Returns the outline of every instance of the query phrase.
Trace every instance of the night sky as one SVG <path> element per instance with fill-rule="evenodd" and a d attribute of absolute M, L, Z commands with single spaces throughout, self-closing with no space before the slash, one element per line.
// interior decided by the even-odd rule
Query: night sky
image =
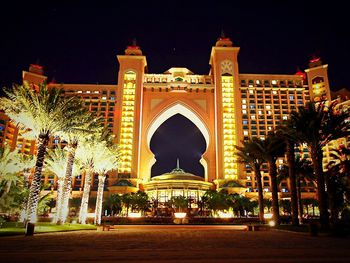
<path fill-rule="evenodd" d="M 27 70 L 31 62 L 41 64 L 50 82 L 53 78 L 58 83 L 88 83 L 115 84 L 117 80 L 118 65 L 116 55 L 122 53 L 135 37 L 148 61 L 148 73 L 161 73 L 174 66 L 186 67 L 198 74 L 206 74 L 210 71 L 208 64 L 211 48 L 215 43 L 222 29 L 232 40 L 235 46 L 240 46 L 239 69 L 241 73 L 261 73 L 294 74 L 298 67 L 305 69 L 310 58 L 315 55 L 321 57 L 323 62 L 329 64 L 329 76 L 332 89 L 350 88 L 347 79 L 350 56 L 350 34 L 347 8 L 344 1 L 307 1 L 260 1 L 256 4 L 252 1 L 213 1 L 209 4 L 204 1 L 133 1 L 120 1 L 112 6 L 107 5 L 89 6 L 85 1 L 83 5 L 71 4 L 63 6 L 62 1 L 48 1 L 44 4 L 35 4 L 32 0 L 29 5 L 18 2 L 0 9 L 0 87 L 7 86 L 21 81 L 22 70 Z M 176 160 L 173 155 L 165 170 L 170 170 L 174 167 Z M 182 134 L 191 134 L 194 130 L 185 131 L 180 125 Z M 188 153 L 193 150 L 185 149 Z"/>

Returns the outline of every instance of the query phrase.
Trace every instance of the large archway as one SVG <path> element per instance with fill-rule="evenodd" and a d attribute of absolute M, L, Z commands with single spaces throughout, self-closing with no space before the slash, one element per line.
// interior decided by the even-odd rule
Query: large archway
<path fill-rule="evenodd" d="M 205 139 L 202 133 L 194 123 L 184 116 L 180 114 L 175 114 L 160 125 L 153 135 L 150 144 L 150 148 L 154 155 L 156 160 L 151 170 L 151 177 L 169 172 L 175 168 L 177 158 L 179 159 L 181 168 L 188 172 L 204 178 L 204 168 L 200 161 L 207 147 Z"/>
<path fill-rule="evenodd" d="M 170 118 L 175 115 L 179 114 L 183 116 L 193 123 L 200 132 L 204 138 L 205 142 L 205 146 L 204 153 L 202 157 L 199 162 L 203 166 L 204 170 L 204 179 L 208 182 L 208 164 L 206 154 L 211 142 L 212 137 L 210 135 L 208 127 L 207 128 L 206 123 L 198 112 L 187 105 L 187 104 L 177 101 L 169 105 L 160 112 L 158 110 L 157 114 L 153 115 L 154 117 L 149 120 L 149 124 L 146 130 L 145 138 L 145 142 L 144 146 L 146 146 L 145 151 L 147 154 L 144 160 L 143 180 L 146 181 L 150 180 L 151 176 L 151 170 L 156 161 L 150 147 L 151 140 L 154 134 L 161 125 Z M 174 166 L 176 163 L 176 158 L 174 161 Z"/>

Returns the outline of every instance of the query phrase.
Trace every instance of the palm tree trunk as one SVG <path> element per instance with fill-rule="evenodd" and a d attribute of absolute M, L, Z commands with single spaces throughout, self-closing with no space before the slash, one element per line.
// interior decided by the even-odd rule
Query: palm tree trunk
<path fill-rule="evenodd" d="M 86 224 L 86 220 L 88 211 L 88 206 L 89 196 L 91 184 L 91 178 L 93 173 L 92 168 L 88 168 L 86 171 L 84 183 L 84 188 L 83 193 L 79 215 L 79 223 L 82 224 Z"/>
<path fill-rule="evenodd" d="M 58 211 L 58 221 L 56 221 L 60 224 L 65 222 L 67 218 L 69 210 L 69 201 L 71 189 L 72 181 L 72 172 L 74 163 L 76 148 L 77 150 L 77 142 L 74 142 L 67 147 L 69 147 L 69 151 L 68 153 L 66 170 L 64 179 L 63 188 L 62 201 Z"/>
<path fill-rule="evenodd" d="M 320 220 L 321 228 L 324 229 L 329 229 L 329 217 L 328 212 L 327 197 L 325 187 L 325 180 L 322 166 L 322 162 L 323 158 L 322 149 L 319 149 L 319 147 L 311 145 L 310 150 L 314 171 L 317 181 L 318 198 L 320 215 Z"/>
<path fill-rule="evenodd" d="M 62 178 L 58 178 L 57 183 L 57 190 L 56 207 L 56 213 L 57 213 L 55 217 L 54 222 L 58 223 L 58 212 L 62 206 L 63 187 L 64 179 Z"/>
<path fill-rule="evenodd" d="M 302 200 L 301 189 L 301 181 L 300 176 L 297 180 L 297 189 L 298 201 L 299 217 L 299 223 L 302 224 L 303 210 Z"/>
<path fill-rule="evenodd" d="M 292 219 L 292 223 L 295 227 L 299 225 L 298 212 L 297 190 L 296 183 L 295 163 L 295 159 L 294 144 L 291 140 L 287 140 L 287 152 L 286 150 L 287 156 L 288 168 L 290 184 L 291 196 L 291 205 Z"/>
<path fill-rule="evenodd" d="M 102 173 L 101 173 L 98 178 L 99 180 L 97 196 L 96 203 L 95 218 L 94 223 L 100 225 L 101 223 L 101 219 L 102 209 L 103 199 L 104 185 L 106 176 Z"/>
<path fill-rule="evenodd" d="M 259 213 L 259 220 L 262 222 L 264 222 L 264 205 L 263 194 L 263 190 L 261 174 L 260 169 L 255 168 L 254 170 L 256 177 L 258 189 L 258 195 Z"/>
<path fill-rule="evenodd" d="M 40 134 L 38 138 L 38 151 L 36 157 L 35 171 L 34 174 L 30 189 L 27 208 L 27 217 L 26 217 L 29 223 L 34 223 L 36 222 L 36 218 L 37 208 L 40 196 L 41 181 L 42 169 L 43 167 L 46 150 L 48 144 L 49 138 L 48 134 Z"/>
<path fill-rule="evenodd" d="M 25 226 L 27 213 L 28 208 L 27 210 L 28 201 L 25 199 L 22 204 L 22 209 L 20 213 L 20 216 L 19 221 L 24 223 Z M 24 182 L 24 188 L 27 189 L 30 187 L 29 180 L 30 173 L 30 169 L 28 168 L 27 168 L 23 170 Z"/>
<path fill-rule="evenodd" d="M 278 197 L 278 191 L 277 174 L 277 170 L 276 161 L 274 158 L 273 160 L 269 162 L 269 173 L 271 180 L 272 200 L 272 209 L 273 217 L 277 226 L 278 224 L 279 226 L 280 222 L 279 208 Z"/>

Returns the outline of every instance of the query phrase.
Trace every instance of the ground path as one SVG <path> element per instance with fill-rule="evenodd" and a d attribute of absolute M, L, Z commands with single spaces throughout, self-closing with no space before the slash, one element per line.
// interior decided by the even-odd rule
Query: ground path
<path fill-rule="evenodd" d="M 148 226 L 137 225 L 133 226 L 122 226 L 118 229 L 109 231 L 93 230 L 61 233 L 39 234 L 32 237 L 17 236 L 7 237 L 0 237 L 0 262 L 7 262 L 281 262 L 285 263 L 292 262 L 350 262 L 350 238 L 312 237 L 306 234 L 275 231 L 260 231 L 252 232 L 236 230 L 228 226 L 172 226 L 156 225 Z"/>

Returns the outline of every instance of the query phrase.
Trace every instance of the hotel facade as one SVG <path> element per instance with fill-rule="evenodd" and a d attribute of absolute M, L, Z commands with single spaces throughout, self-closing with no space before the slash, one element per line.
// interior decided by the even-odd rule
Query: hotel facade
<path fill-rule="evenodd" d="M 105 85 L 95 84 L 48 84 L 52 86 L 63 87 L 65 96 L 77 96 L 84 100 L 89 110 L 104 117 L 105 123 L 116 136 L 116 142 L 120 147 L 120 165 L 117 170 L 107 175 L 105 196 L 115 193 L 119 194 L 144 190 L 153 198 L 164 202 L 175 196 L 183 195 L 198 200 L 207 189 L 225 189 L 229 192 L 236 192 L 253 198 L 257 196 L 257 185 L 251 166 L 236 163 L 235 146 L 251 137 L 265 138 L 268 132 L 277 127 L 282 121 L 287 119 L 290 112 L 310 101 L 332 100 L 327 71 L 328 65 L 323 65 L 319 59 L 310 60 L 309 68 L 304 72 L 300 71 L 293 75 L 259 74 L 248 74 L 239 72 L 238 56 L 240 48 L 233 46 L 231 39 L 220 37 L 212 49 L 209 60 L 211 68 L 207 75 L 198 75 L 185 68 L 172 68 L 161 74 L 146 73 L 147 61 L 138 45 L 128 46 L 124 54 L 116 56 L 119 63 L 118 84 Z M 205 139 L 206 149 L 200 162 L 204 169 L 204 177 L 185 172 L 179 165 L 173 170 L 161 175 L 151 176 L 151 169 L 156 161 L 150 147 L 152 137 L 161 124 L 176 114 L 180 114 L 192 121 L 200 131 Z M 24 139 L 19 131 L 4 114 L 0 112 L 1 124 L 1 143 L 7 142 L 12 148 L 28 154 L 35 154 L 35 143 Z M 37 65 L 31 65 L 29 71 L 23 71 L 23 80 L 35 85 L 47 80 L 41 67 Z M 269 198 L 271 182 L 266 164 L 262 168 L 264 194 Z M 84 173 L 73 179 L 73 196 L 82 195 Z M 310 182 L 303 186 L 303 197 L 315 197 L 315 186 Z M 289 181 L 283 181 L 280 186 L 280 196 L 289 198 Z M 51 183 L 52 189 L 56 188 L 57 181 L 54 175 L 48 175 L 43 178 L 44 183 Z M 308 157 L 306 145 L 296 148 L 297 156 Z M 96 175 L 92 183 L 92 195 L 96 195 L 98 178 Z M 325 150 L 324 163 L 328 163 L 329 152 Z M 55 144 L 59 143 L 59 137 L 53 137 L 51 143 Z M 348 97 L 342 103 L 348 108 Z M 349 145 L 349 140 L 337 142 Z M 281 157 L 279 165 L 285 161 Z"/>

